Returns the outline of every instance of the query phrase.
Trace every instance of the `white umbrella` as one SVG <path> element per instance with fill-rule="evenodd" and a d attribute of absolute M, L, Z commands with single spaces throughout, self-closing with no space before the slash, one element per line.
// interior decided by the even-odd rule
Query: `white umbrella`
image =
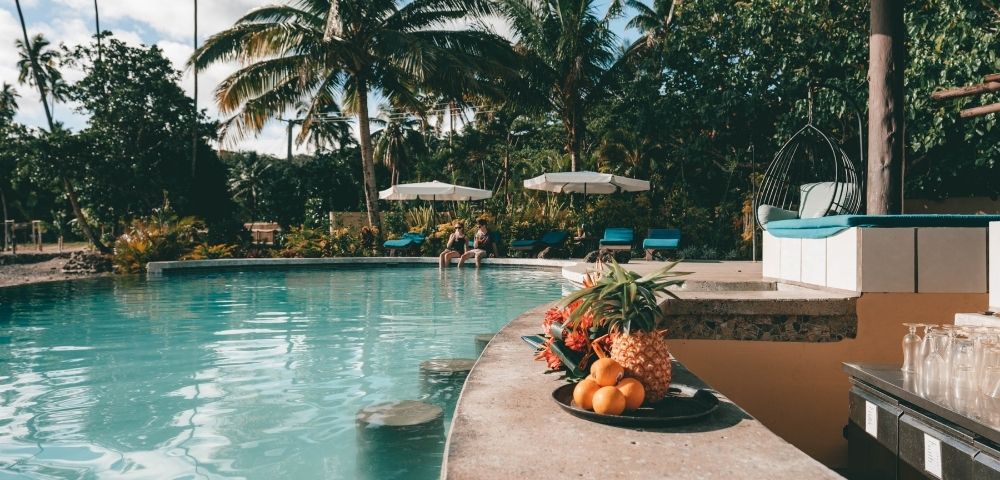
<path fill-rule="evenodd" d="M 379 192 L 379 199 L 384 200 L 413 200 L 450 201 L 467 201 L 489 199 L 492 195 L 492 191 L 450 184 L 436 181 L 425 182 L 395 185 Z"/>
<path fill-rule="evenodd" d="M 620 191 L 632 192 L 650 190 L 650 185 L 648 181 L 608 174 L 589 171 L 581 171 L 577 172 L 562 172 L 546 173 L 524 181 L 524 188 L 560 193 L 608 194 Z"/>

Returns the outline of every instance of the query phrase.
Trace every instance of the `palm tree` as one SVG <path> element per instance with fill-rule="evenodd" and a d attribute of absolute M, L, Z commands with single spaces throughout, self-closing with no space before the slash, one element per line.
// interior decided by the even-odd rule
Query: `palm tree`
<path fill-rule="evenodd" d="M 426 150 L 424 138 L 421 129 L 421 122 L 417 119 L 404 114 L 389 107 L 383 107 L 382 112 L 372 121 L 383 128 L 371 134 L 374 142 L 374 157 L 391 170 L 391 184 L 395 186 L 399 181 L 400 172 L 410 160 Z"/>
<path fill-rule="evenodd" d="M 15 0 L 23 36 L 22 51 L 27 53 L 34 85 L 38 88 L 46 117 L 50 135 L 54 133 L 57 128 L 47 101 L 46 80 L 39 56 L 42 52 L 42 48 L 29 40 L 20 0 Z M 81 208 L 73 185 L 65 171 L 60 171 L 58 175 L 75 215 L 79 226 L 87 239 L 102 253 L 111 253 L 111 249 L 106 246 L 93 232 Z M 36 40 L 41 40 L 40 35 L 36 35 Z"/>
<path fill-rule="evenodd" d="M 683 0 L 654 0 L 652 7 L 639 0 L 626 0 L 626 5 L 631 9 L 636 11 L 635 15 L 629 20 L 627 27 L 642 32 L 642 36 L 631 44 L 628 49 L 630 55 L 640 51 L 650 49 L 665 43 L 667 34 L 674 19 L 677 7 L 681 4 Z"/>
<path fill-rule="evenodd" d="M 598 6 L 602 0 L 500 0 L 505 14 L 517 34 L 516 50 L 525 56 L 526 76 L 544 109 L 558 113 L 566 131 L 565 149 L 571 160 L 571 169 L 575 171 L 580 165 L 586 130 L 586 115 L 590 107 L 600 98 L 605 86 L 605 78 L 618 59 L 617 48 L 618 36 L 611 30 L 610 22 L 622 14 L 621 0 L 613 0 L 603 16 L 598 16 Z"/>
<path fill-rule="evenodd" d="M 13 120 L 14 117 L 18 108 L 17 98 L 19 98 L 19 95 L 12 85 L 5 82 L 0 86 L 0 119 L 5 123 Z"/>
<path fill-rule="evenodd" d="M 43 101 L 48 103 L 49 108 L 54 108 L 55 101 L 65 101 L 67 97 L 67 86 L 59 69 L 61 62 L 61 56 L 59 51 L 48 47 L 52 44 L 41 34 L 36 34 L 28 41 L 16 40 L 15 44 L 19 57 L 17 67 L 19 72 L 18 79 L 19 83 L 31 86 L 38 86 L 43 96 Z M 33 70 L 36 62 L 39 68 L 37 80 Z"/>
<path fill-rule="evenodd" d="M 251 154 L 248 158 L 242 159 L 234 168 L 229 183 L 229 187 L 234 199 L 245 205 L 249 204 L 251 216 L 251 222 L 256 222 L 258 218 L 259 195 L 263 188 L 265 183 L 266 174 L 272 165 L 269 161 L 263 160 L 255 154 Z"/>
<path fill-rule="evenodd" d="M 308 138 L 313 126 L 337 105 L 335 99 L 341 97 L 344 112 L 357 120 L 369 223 L 381 232 L 368 104 L 370 94 L 379 93 L 395 105 L 415 105 L 421 90 L 450 93 L 457 98 L 462 92 L 485 89 L 491 79 L 508 74 L 513 57 L 508 43 L 495 34 L 484 30 L 454 28 L 472 16 L 494 12 L 493 0 L 299 0 L 292 4 L 267 6 L 250 11 L 232 27 L 209 38 L 192 56 L 192 64 L 200 68 L 219 62 L 238 61 L 243 67 L 222 82 L 214 92 L 221 112 L 234 115 L 229 125 L 239 134 L 261 131 L 265 123 L 303 100 L 307 105 L 298 141 Z"/>

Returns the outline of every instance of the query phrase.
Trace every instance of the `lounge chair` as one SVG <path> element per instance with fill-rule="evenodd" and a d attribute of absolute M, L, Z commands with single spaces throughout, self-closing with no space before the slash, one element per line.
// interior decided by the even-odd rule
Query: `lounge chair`
<path fill-rule="evenodd" d="M 388 240 L 384 242 L 383 247 L 390 252 L 390 256 L 394 256 L 398 252 L 419 248 L 420 246 L 425 240 L 425 236 L 415 233 L 404 233 L 400 239 Z"/>
<path fill-rule="evenodd" d="M 600 250 L 631 250 L 634 237 L 634 233 L 632 229 L 628 228 L 607 228 L 604 232 L 604 237 L 600 240 L 599 244 Z"/>
<path fill-rule="evenodd" d="M 646 254 L 645 260 L 653 260 L 653 255 L 656 251 L 669 250 L 677 251 L 682 233 L 679 229 L 654 229 L 649 229 L 647 237 L 643 242 L 642 246 Z"/>
<path fill-rule="evenodd" d="M 543 251 L 539 254 L 539 258 L 544 258 L 547 249 L 557 248 L 566 242 L 569 236 L 567 232 L 563 231 L 548 231 L 539 240 L 516 240 L 511 243 L 511 249 L 517 251 L 531 252 L 533 254 L 539 250 Z"/>

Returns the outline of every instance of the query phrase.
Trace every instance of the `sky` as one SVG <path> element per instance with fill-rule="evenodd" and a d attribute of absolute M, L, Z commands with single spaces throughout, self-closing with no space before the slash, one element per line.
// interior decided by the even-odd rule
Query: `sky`
<path fill-rule="evenodd" d="M 132 44 L 158 45 L 178 69 L 183 71 L 182 86 L 190 96 L 193 91 L 192 73 L 183 66 L 193 50 L 193 0 L 99 0 L 101 29 L 112 31 L 117 38 Z M 94 0 L 21 0 L 29 35 L 41 33 L 54 44 L 64 43 L 71 46 L 92 41 L 94 30 Z M 0 81 L 14 85 L 20 95 L 17 121 L 32 126 L 42 126 L 45 122 L 43 109 L 32 88 L 17 84 L 15 40 L 22 38 L 15 2 L 10 0 L 0 2 Z M 199 42 L 230 26 L 241 16 L 253 8 L 282 0 L 204 0 L 199 3 Z M 281 156 L 286 153 L 286 134 L 284 124 L 271 120 L 258 136 L 227 143 L 224 147 L 230 150 L 249 150 Z M 219 64 L 198 72 L 199 96 L 198 107 L 205 110 L 211 118 L 220 118 L 210 95 L 218 83 L 236 69 L 236 64 Z M 74 130 L 85 126 L 86 118 L 76 113 L 74 104 L 56 104 L 54 111 L 55 118 Z M 63 73 L 69 83 L 82 77 L 81 72 L 68 70 Z M 622 34 L 621 21 L 616 28 Z"/>

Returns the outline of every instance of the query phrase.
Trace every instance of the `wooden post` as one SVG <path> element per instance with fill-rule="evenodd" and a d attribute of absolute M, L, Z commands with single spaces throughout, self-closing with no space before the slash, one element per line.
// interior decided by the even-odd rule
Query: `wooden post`
<path fill-rule="evenodd" d="M 904 97 L 905 26 L 903 20 L 904 0 L 872 0 L 870 16 L 871 23 L 869 69 L 869 101 L 867 214 L 881 214 L 898 213 L 900 209 L 901 176 L 904 147 L 903 129 L 904 117 L 903 103 Z"/>
<path fill-rule="evenodd" d="M 39 252 L 43 252 L 42 235 L 42 228 L 41 221 L 37 220 L 31 220 L 32 238 L 35 246 Z"/>

